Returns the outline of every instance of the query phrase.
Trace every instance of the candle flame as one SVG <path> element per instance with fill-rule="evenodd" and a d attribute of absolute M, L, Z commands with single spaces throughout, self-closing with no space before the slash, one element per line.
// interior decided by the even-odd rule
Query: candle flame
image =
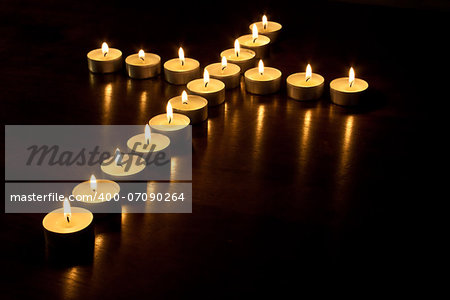
<path fill-rule="evenodd" d="M 90 187 L 92 191 L 96 191 L 97 189 L 97 182 L 96 177 L 92 174 L 90 178 Z"/>
<path fill-rule="evenodd" d="M 119 148 L 118 147 L 115 151 L 115 156 L 114 160 L 116 165 L 119 166 L 121 166 L 122 160 L 122 156 Z"/>
<path fill-rule="evenodd" d="M 170 124 L 173 118 L 173 111 L 172 106 L 169 101 L 166 108 L 167 115 L 167 119 L 169 124 Z"/>
<path fill-rule="evenodd" d="M 268 21 L 266 15 L 263 15 L 262 20 L 263 28 L 266 29 L 267 27 Z"/>
<path fill-rule="evenodd" d="M 263 75 L 264 73 L 264 65 L 262 60 L 260 60 L 258 64 L 258 69 L 260 74 Z"/>
<path fill-rule="evenodd" d="M 253 42 L 254 44 L 255 42 L 258 37 L 258 30 L 256 24 L 253 24 L 252 30 L 252 34 Z"/>
<path fill-rule="evenodd" d="M 178 53 L 181 65 L 184 66 L 185 62 L 185 58 L 183 49 L 181 48 L 183 47 L 180 47 Z"/>
<path fill-rule="evenodd" d="M 145 59 L 145 54 L 144 50 L 141 49 L 141 51 L 140 49 L 138 55 L 140 59 L 144 61 Z"/>
<path fill-rule="evenodd" d="M 222 59 L 221 63 L 222 69 L 223 71 L 227 66 L 227 60 L 225 56 L 223 56 Z"/>
<path fill-rule="evenodd" d="M 204 85 L 206 88 L 209 83 L 210 79 L 209 73 L 205 67 L 203 77 Z"/>
<path fill-rule="evenodd" d="M 71 217 L 71 207 L 69 202 L 67 198 L 65 198 L 63 204 L 64 217 L 67 221 L 69 224 Z"/>
<path fill-rule="evenodd" d="M 236 39 L 234 45 L 235 54 L 238 58 L 239 57 L 240 51 L 240 44 L 238 40 L 239 39 Z"/>
<path fill-rule="evenodd" d="M 109 50 L 108 44 L 105 42 L 103 42 L 102 46 L 102 50 L 103 56 L 106 56 L 108 54 Z"/>
<path fill-rule="evenodd" d="M 349 71 L 349 85 L 351 88 L 355 80 L 355 73 L 353 68 L 351 67 Z"/>
<path fill-rule="evenodd" d="M 149 125 L 147 124 L 146 124 L 144 133 L 145 139 L 146 144 L 150 144 L 151 138 L 151 130 Z"/>
<path fill-rule="evenodd" d="M 182 100 L 182 104 L 188 104 L 188 96 L 185 90 L 184 89 L 181 95 Z"/>
<path fill-rule="evenodd" d="M 305 79 L 305 81 L 307 81 L 311 79 L 312 73 L 312 69 L 310 64 L 308 64 L 306 68 Z"/>

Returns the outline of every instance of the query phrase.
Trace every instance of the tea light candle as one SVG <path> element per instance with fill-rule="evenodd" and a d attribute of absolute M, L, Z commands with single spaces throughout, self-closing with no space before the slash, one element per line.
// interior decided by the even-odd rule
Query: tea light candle
<path fill-rule="evenodd" d="M 147 123 L 145 127 L 144 133 L 131 137 L 127 142 L 128 148 L 136 152 L 143 153 L 155 152 L 162 151 L 168 148 L 170 144 L 170 140 L 167 136 L 157 133 L 152 133 L 149 125 Z"/>
<path fill-rule="evenodd" d="M 239 86 L 240 80 L 240 74 L 241 70 L 239 66 L 235 64 L 227 62 L 227 58 L 223 55 L 221 63 L 216 63 L 208 65 L 205 69 L 209 72 L 211 78 L 217 79 L 221 81 L 225 84 L 225 88 L 228 89 L 235 88 Z"/>
<path fill-rule="evenodd" d="M 308 64 L 305 72 L 296 73 L 289 75 L 286 81 L 287 83 L 287 93 L 290 98 L 297 100 L 303 101 L 314 100 L 318 99 L 322 95 L 324 84 L 324 78 L 320 75 L 312 72 L 311 64 Z"/>
<path fill-rule="evenodd" d="M 198 79 L 190 81 L 187 85 L 188 90 L 193 94 L 201 96 L 207 99 L 209 106 L 215 106 L 221 104 L 225 101 L 225 85 L 222 81 L 215 79 L 210 79 L 208 70 L 205 67 L 204 74 L 204 79 Z"/>
<path fill-rule="evenodd" d="M 195 124 L 200 123 L 206 120 L 208 116 L 208 109 L 207 111 L 208 102 L 205 98 L 197 95 L 187 95 L 186 91 L 183 91 L 181 96 L 177 96 L 170 99 L 169 102 L 172 107 L 174 112 L 182 114 L 187 116 L 190 120 L 191 124 Z"/>
<path fill-rule="evenodd" d="M 351 106 L 360 104 L 362 95 L 368 88 L 368 84 L 365 80 L 361 79 L 355 78 L 355 74 L 353 68 L 350 68 L 349 77 L 339 78 L 333 80 L 330 84 L 330 91 L 331 101 L 336 104 L 346 106 Z"/>
<path fill-rule="evenodd" d="M 48 254 L 57 254 L 63 252 L 73 252 L 76 254 L 80 247 L 88 243 L 94 243 L 93 219 L 93 215 L 89 210 L 78 207 L 70 207 L 70 203 L 66 197 L 63 203 L 63 207 L 52 211 L 45 216 L 42 222 L 45 237 L 46 245 L 50 253 Z"/>
<path fill-rule="evenodd" d="M 255 66 L 255 61 L 256 61 L 255 57 L 256 55 L 254 51 L 249 49 L 240 49 L 239 39 L 236 39 L 234 45 L 234 49 L 228 49 L 221 52 L 220 57 L 226 57 L 227 61 L 228 61 L 239 66 L 241 70 L 241 73 L 243 73 L 247 70 Z"/>
<path fill-rule="evenodd" d="M 252 29 L 252 34 L 245 35 L 238 38 L 239 43 L 242 47 L 250 49 L 254 51 L 256 55 L 256 58 L 263 58 L 267 56 L 269 48 L 270 38 L 266 36 L 258 34 L 258 30 L 255 24 L 253 24 Z"/>
<path fill-rule="evenodd" d="M 88 67 L 91 72 L 96 73 L 110 73 L 115 72 L 120 70 L 122 66 L 122 53 L 120 50 L 113 48 L 109 48 L 106 42 L 104 42 L 101 49 L 95 49 L 91 51 L 87 54 Z"/>
<path fill-rule="evenodd" d="M 165 62 L 164 65 L 164 72 L 166 81 L 173 84 L 180 85 L 185 84 L 199 76 L 199 68 L 200 64 L 197 60 L 190 58 L 185 58 L 183 49 L 180 46 L 179 51 L 179 58 L 175 58 Z"/>
<path fill-rule="evenodd" d="M 277 69 L 269 67 L 264 67 L 263 61 L 260 60 L 257 68 L 253 68 L 245 72 L 244 77 L 246 90 L 251 93 L 256 94 L 263 95 L 272 93 L 276 92 L 280 89 L 281 81 L 281 77 L 282 73 Z"/>
<path fill-rule="evenodd" d="M 173 113 L 173 109 L 169 101 L 166 108 L 166 114 L 161 114 L 154 117 L 149 120 L 149 126 L 155 130 L 168 133 L 180 131 L 186 128 L 190 123 L 190 118 L 182 114 Z"/>
<path fill-rule="evenodd" d="M 265 36 L 269 37 L 271 42 L 275 42 L 277 39 L 282 28 L 282 25 L 276 22 L 270 21 L 268 21 L 266 16 L 264 14 L 261 22 L 256 22 L 252 24 L 249 27 L 251 31 L 253 27 L 253 25 L 256 25 L 259 34 L 265 35 Z"/>
<path fill-rule="evenodd" d="M 100 204 L 104 203 L 108 203 L 107 199 L 111 199 L 114 201 L 113 197 L 120 192 L 120 186 L 116 182 L 108 180 L 102 179 L 97 180 L 95 176 L 91 175 L 90 181 L 85 181 L 75 186 L 72 193 L 76 200 L 85 203 Z"/>
<path fill-rule="evenodd" d="M 139 79 L 144 79 L 154 77 L 160 74 L 161 68 L 161 59 L 159 55 L 151 53 L 146 53 L 141 49 L 137 54 L 133 54 L 127 57 L 125 61 L 127 73 L 130 78 Z"/>
<path fill-rule="evenodd" d="M 129 154 L 122 154 L 118 148 L 115 150 L 115 155 L 108 159 L 103 162 L 100 167 L 103 172 L 112 176 L 128 176 L 136 174 L 140 172 L 145 168 L 146 162 L 141 156 Z"/>

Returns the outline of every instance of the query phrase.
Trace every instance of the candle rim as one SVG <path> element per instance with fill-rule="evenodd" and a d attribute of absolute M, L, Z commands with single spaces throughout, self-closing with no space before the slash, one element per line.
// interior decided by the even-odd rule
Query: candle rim
<path fill-rule="evenodd" d="M 87 53 L 87 58 L 91 60 L 100 62 L 109 61 L 114 61 L 112 60 L 120 59 L 122 56 L 122 51 L 116 48 L 109 48 L 108 55 L 105 57 L 103 56 L 101 48 L 97 48 L 92 50 Z M 97 53 L 95 52 L 99 52 L 102 54 L 99 58 L 93 57 L 92 56 Z M 111 54 L 113 51 L 115 55 L 111 55 Z"/>
<path fill-rule="evenodd" d="M 276 32 L 282 29 L 282 25 L 279 23 L 275 21 L 272 21 L 268 20 L 267 24 L 267 28 L 269 28 L 270 24 L 279 26 L 279 28 L 274 30 L 269 31 L 268 29 L 263 29 L 265 32 L 269 32 L 271 33 Z M 250 30 L 252 29 L 254 23 L 257 27 L 259 32 L 261 25 L 261 28 L 263 28 L 263 26 L 262 21 L 256 21 L 249 26 Z"/>

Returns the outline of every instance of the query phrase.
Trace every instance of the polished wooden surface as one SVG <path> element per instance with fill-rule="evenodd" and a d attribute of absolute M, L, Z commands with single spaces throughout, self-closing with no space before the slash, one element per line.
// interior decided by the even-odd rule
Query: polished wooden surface
<path fill-rule="evenodd" d="M 247 32 L 249 23 L 259 19 L 261 12 L 268 11 L 269 18 L 284 24 L 282 35 L 264 64 L 281 69 L 284 80 L 291 73 L 303 71 L 308 61 L 326 80 L 325 96 L 317 102 L 300 103 L 287 98 L 285 88 L 275 95 L 259 96 L 247 94 L 243 86 L 227 92 L 226 104 L 210 109 L 208 121 L 193 128 L 193 214 L 123 214 L 114 227 L 105 220 L 98 225 L 93 260 L 76 266 L 54 266 L 46 261 L 41 223 L 43 215 L 1 214 L 2 268 L 7 275 L 2 284 L 2 299 L 15 297 L 74 299 L 191 296 L 238 296 L 248 291 L 252 295 L 290 291 L 300 294 L 313 283 L 321 285 L 320 293 L 333 283 L 342 283 L 341 288 L 370 284 L 379 289 L 413 274 L 418 262 L 418 243 L 424 234 L 411 213 L 429 194 L 431 168 L 428 159 L 433 157 L 432 117 L 438 101 L 445 101 L 432 89 L 424 89 L 422 71 L 435 68 L 442 50 L 437 49 L 435 40 L 444 26 L 445 12 L 347 4 L 326 1 L 308 5 L 286 1 L 241 4 L 241 9 L 186 3 L 166 3 L 152 9 L 151 4 L 127 2 L 120 5 L 110 2 L 10 1 L 1 5 L 1 116 L 4 124 L 144 124 L 153 116 L 163 112 L 168 99 L 181 93 L 183 87 L 171 86 L 160 77 L 150 80 L 131 80 L 122 73 L 110 75 L 92 75 L 87 70 L 86 53 L 107 40 L 110 46 L 121 49 L 125 57 L 142 49 L 160 54 L 163 62 L 176 56 L 178 47 L 183 45 L 187 57 L 197 58 L 203 67 L 219 60 L 219 52 L 233 46 L 234 39 Z M 328 85 L 333 78 L 346 76 L 350 64 L 371 86 L 367 104 L 356 110 L 330 104 Z"/>

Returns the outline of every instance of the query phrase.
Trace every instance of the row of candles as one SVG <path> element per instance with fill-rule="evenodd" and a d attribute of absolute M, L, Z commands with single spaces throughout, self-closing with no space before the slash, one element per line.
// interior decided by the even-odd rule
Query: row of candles
<path fill-rule="evenodd" d="M 234 48 L 221 51 L 221 62 L 211 64 L 204 68 L 203 78 L 198 78 L 200 74 L 200 63 L 194 59 L 185 57 L 184 51 L 180 46 L 177 57 L 164 62 L 164 77 L 170 84 L 185 85 L 190 95 L 184 90 L 180 96 L 174 97 L 168 101 L 165 114 L 161 114 L 151 118 L 143 133 L 132 137 L 128 140 L 127 145 L 133 152 L 143 153 L 163 151 L 169 147 L 170 143 L 168 136 L 173 136 L 191 124 L 201 123 L 208 118 L 207 107 L 219 105 L 225 101 L 225 89 L 236 88 L 240 83 L 241 75 L 244 75 L 245 88 L 250 93 L 262 95 L 274 93 L 280 89 L 282 73 L 278 69 L 264 66 L 263 59 L 268 53 L 270 44 L 276 41 L 282 26 L 278 22 L 268 21 L 264 15 L 261 22 L 250 24 L 251 33 L 240 37 L 235 41 Z M 44 217 L 43 224 L 45 229 L 47 244 L 57 244 L 60 240 L 65 241 L 71 239 L 71 233 L 77 233 L 72 239 L 77 239 L 81 236 L 92 234 L 93 215 L 89 210 L 79 207 L 71 207 L 66 198 L 62 207 L 51 212 Z M 320 75 L 312 72 L 312 67 L 308 63 L 305 72 L 291 74 L 286 80 L 288 97 L 301 101 L 318 99 L 323 94 L 324 78 Z M 330 95 L 333 102 L 340 105 L 354 105 L 359 104 L 362 93 L 368 89 L 368 82 L 355 77 L 354 68 L 350 68 L 349 76 L 333 80 L 330 84 Z M 137 54 L 132 54 L 125 59 L 127 75 L 138 80 L 158 76 L 161 72 L 161 59 L 159 55 L 140 50 Z M 87 56 L 89 70 L 94 73 L 109 73 L 122 70 L 122 52 L 103 43 L 101 48 L 90 51 Z M 100 166 L 103 172 L 113 176 L 128 176 L 142 171 L 146 165 L 141 156 L 133 154 L 123 154 L 117 148 L 115 154 Z M 108 180 L 97 180 L 93 174 L 90 180 L 79 184 L 72 191 L 73 197 L 106 194 L 119 194 L 120 188 L 116 182 Z M 129 168 L 124 168 L 122 161 L 127 161 Z M 102 201 L 90 201 L 97 206 Z M 256 68 L 256 59 L 260 59 Z M 158 132 L 151 132 L 151 128 Z"/>

